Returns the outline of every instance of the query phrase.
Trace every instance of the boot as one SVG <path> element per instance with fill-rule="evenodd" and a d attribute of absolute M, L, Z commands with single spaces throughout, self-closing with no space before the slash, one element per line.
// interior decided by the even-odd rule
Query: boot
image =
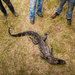
<path fill-rule="evenodd" d="M 71 19 L 67 19 L 67 23 L 70 27 L 71 23 Z"/>
<path fill-rule="evenodd" d="M 56 12 L 50 17 L 53 19 L 57 17 L 58 16 L 60 15 Z"/>
<path fill-rule="evenodd" d="M 42 18 L 44 16 L 41 14 L 36 13 L 38 16 Z"/>

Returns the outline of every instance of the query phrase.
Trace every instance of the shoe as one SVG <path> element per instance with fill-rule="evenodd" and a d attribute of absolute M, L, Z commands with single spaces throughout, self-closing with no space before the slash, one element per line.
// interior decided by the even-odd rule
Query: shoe
<path fill-rule="evenodd" d="M 71 19 L 67 19 L 67 23 L 70 27 L 71 23 Z"/>
<path fill-rule="evenodd" d="M 30 23 L 33 24 L 34 24 L 34 20 L 30 20 Z"/>
<path fill-rule="evenodd" d="M 43 15 L 41 14 L 36 13 L 39 17 L 43 17 Z"/>
<path fill-rule="evenodd" d="M 53 19 L 57 17 L 58 16 L 60 15 L 56 12 L 50 17 Z"/>
<path fill-rule="evenodd" d="M 15 12 L 12 14 L 16 17 L 20 16 Z"/>
<path fill-rule="evenodd" d="M 7 19 L 7 14 L 3 16 L 3 19 Z"/>

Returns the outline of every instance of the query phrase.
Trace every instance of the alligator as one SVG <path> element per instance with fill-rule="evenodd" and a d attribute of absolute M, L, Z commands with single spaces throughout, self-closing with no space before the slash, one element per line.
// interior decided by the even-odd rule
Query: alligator
<path fill-rule="evenodd" d="M 43 60 L 44 59 L 49 63 L 53 65 L 63 64 L 67 64 L 66 63 L 64 60 L 57 58 L 56 59 L 53 55 L 53 49 L 52 45 L 50 50 L 49 47 L 45 41 L 46 41 L 47 37 L 47 33 L 44 33 L 44 37 L 42 37 L 37 33 L 33 31 L 27 31 L 16 34 L 12 34 L 10 29 L 9 27 L 8 32 L 9 34 L 14 37 L 19 37 L 27 35 L 29 35 L 33 37 L 29 37 L 36 46 L 38 44 L 40 51 L 40 56 Z"/>

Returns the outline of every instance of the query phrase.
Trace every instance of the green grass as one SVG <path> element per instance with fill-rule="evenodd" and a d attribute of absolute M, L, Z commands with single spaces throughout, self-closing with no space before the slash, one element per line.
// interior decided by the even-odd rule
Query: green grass
<path fill-rule="evenodd" d="M 59 2 L 58 0 L 45 0 L 44 3 L 43 8 L 43 12 L 44 18 L 41 18 L 36 15 L 35 20 L 35 24 L 33 25 L 30 24 L 29 17 L 29 11 L 30 1 L 28 0 L 19 0 L 17 1 L 13 0 L 12 2 L 15 8 L 15 9 L 19 15 L 19 17 L 14 17 L 4 3 L 4 7 L 5 5 L 7 12 L 8 10 L 8 16 L 7 20 L 3 20 L 2 17 L 2 15 L 4 14 L 0 13 L 0 75 L 75 75 L 75 17 L 74 19 L 75 13 L 75 9 L 74 11 L 72 21 L 72 26 L 68 26 L 67 24 L 66 17 L 67 8 L 67 4 L 66 3 L 61 14 L 55 20 L 51 19 L 51 15 L 55 12 Z M 48 34 L 48 36 L 47 41 L 46 41 L 49 46 L 49 48 L 52 43 L 54 50 L 53 55 L 58 58 L 60 58 L 66 61 L 67 64 L 65 65 L 52 65 L 48 63 L 44 60 L 40 58 L 40 52 L 38 46 L 34 45 L 31 40 L 30 40 L 28 36 L 26 36 L 18 38 L 11 37 L 8 33 L 8 29 L 9 27 L 11 28 L 11 32 L 14 33 L 22 32 L 27 30 L 31 30 L 36 32 L 40 34 L 43 38 L 45 32 L 49 33 Z"/>

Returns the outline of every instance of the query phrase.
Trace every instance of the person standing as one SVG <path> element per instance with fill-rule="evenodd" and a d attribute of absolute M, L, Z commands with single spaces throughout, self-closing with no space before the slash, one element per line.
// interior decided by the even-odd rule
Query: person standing
<path fill-rule="evenodd" d="M 7 5 L 12 13 L 13 13 L 13 15 L 17 17 L 18 15 L 15 11 L 13 6 L 11 2 L 9 1 L 11 0 L 3 0 Z M 7 18 L 7 12 L 4 7 L 1 0 L 0 1 L 0 9 L 3 13 L 4 14 L 4 18 Z"/>
<path fill-rule="evenodd" d="M 66 2 L 67 1 L 68 1 L 68 10 L 66 16 L 67 20 L 67 24 L 70 25 L 71 25 L 71 21 L 74 8 L 75 4 L 75 0 L 64 0 L 60 0 L 59 5 L 55 13 L 51 16 L 52 18 L 53 19 L 57 17 L 62 11 L 63 7 Z"/>
<path fill-rule="evenodd" d="M 33 24 L 34 24 L 35 16 L 35 12 L 36 6 L 37 3 L 37 8 L 36 14 L 41 17 L 43 17 L 42 12 L 42 8 L 44 0 L 38 0 L 38 5 L 37 2 L 37 0 L 30 0 L 30 23 Z"/>

